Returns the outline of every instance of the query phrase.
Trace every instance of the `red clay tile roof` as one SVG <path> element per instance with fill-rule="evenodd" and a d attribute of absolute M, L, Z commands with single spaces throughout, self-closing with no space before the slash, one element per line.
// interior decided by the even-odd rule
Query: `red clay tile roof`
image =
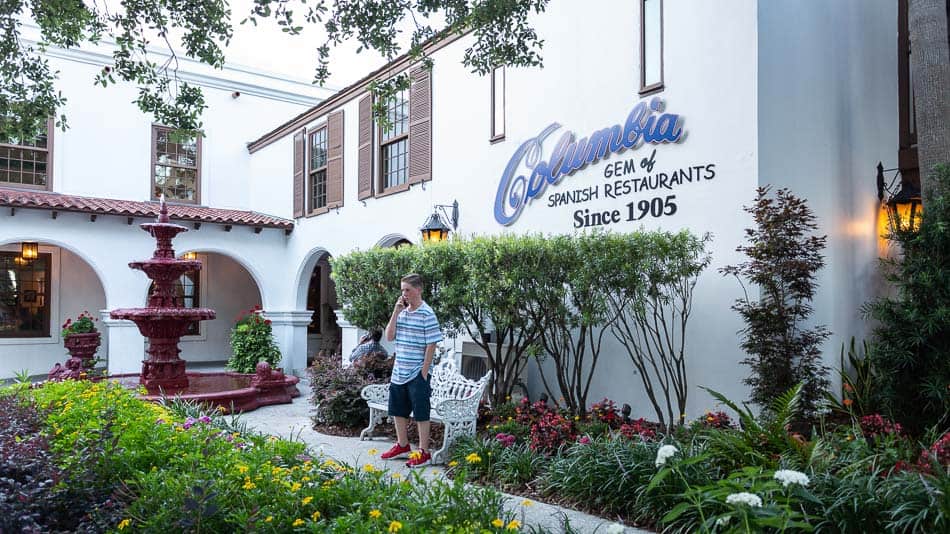
<path fill-rule="evenodd" d="M 0 207 L 28 208 L 133 217 L 154 218 L 158 216 L 159 202 L 132 201 L 68 195 L 49 192 L 7 188 L 0 187 Z M 213 208 L 194 205 L 168 204 L 169 216 L 174 220 L 231 225 L 243 225 L 257 227 L 278 228 L 290 231 L 295 227 L 293 221 L 249 211 Z"/>

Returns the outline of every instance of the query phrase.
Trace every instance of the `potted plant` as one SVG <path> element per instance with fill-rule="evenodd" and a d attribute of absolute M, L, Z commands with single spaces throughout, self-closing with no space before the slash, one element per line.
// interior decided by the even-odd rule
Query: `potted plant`
<path fill-rule="evenodd" d="M 97 320 L 87 311 L 83 311 L 74 321 L 69 317 L 62 326 L 62 335 L 65 347 L 71 356 L 71 360 L 78 359 L 81 364 L 80 368 L 84 370 L 93 368 L 95 362 L 94 357 L 101 342 L 101 335 L 96 326 Z M 67 368 L 73 362 L 67 362 Z"/>
<path fill-rule="evenodd" d="M 272 368 L 280 362 L 281 354 L 273 336 L 271 321 L 262 317 L 260 306 L 256 306 L 250 310 L 244 311 L 238 316 L 236 325 L 231 333 L 230 340 L 232 351 L 232 355 L 226 366 L 239 373 L 255 373 L 259 362 L 267 362 Z"/>

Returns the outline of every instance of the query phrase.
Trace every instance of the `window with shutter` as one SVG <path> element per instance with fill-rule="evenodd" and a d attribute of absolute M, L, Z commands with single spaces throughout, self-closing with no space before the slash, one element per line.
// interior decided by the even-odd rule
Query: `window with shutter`
<path fill-rule="evenodd" d="M 411 71 L 409 133 L 409 184 L 417 183 L 431 179 L 432 144 L 431 123 L 431 112 L 432 104 L 430 71 L 423 67 L 419 67 Z"/>
<path fill-rule="evenodd" d="M 305 130 L 302 130 L 294 135 L 293 188 L 293 216 L 296 218 L 303 217 L 305 209 L 304 203 L 305 159 Z"/>
<path fill-rule="evenodd" d="M 343 184 L 344 180 L 343 161 L 344 150 L 343 146 L 344 132 L 343 111 L 338 111 L 330 114 L 328 118 L 328 150 L 327 173 L 327 204 L 329 208 L 339 207 L 343 205 Z"/>
<path fill-rule="evenodd" d="M 410 104 L 408 91 L 404 90 L 394 95 L 386 104 L 385 114 L 387 125 L 379 127 L 380 149 L 380 191 L 384 193 L 390 190 L 408 183 L 408 171 L 410 124 L 409 110 Z"/>

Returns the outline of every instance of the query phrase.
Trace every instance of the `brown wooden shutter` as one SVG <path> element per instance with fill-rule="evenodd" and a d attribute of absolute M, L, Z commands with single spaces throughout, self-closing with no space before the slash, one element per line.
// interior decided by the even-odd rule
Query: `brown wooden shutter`
<path fill-rule="evenodd" d="M 432 106 L 431 95 L 431 81 L 430 72 L 423 67 L 418 67 L 410 72 L 411 81 L 409 98 L 410 102 L 409 133 L 409 184 L 417 183 L 431 179 L 432 152 L 431 111 Z"/>
<path fill-rule="evenodd" d="M 304 217 L 305 205 L 304 199 L 305 195 L 305 158 L 306 154 L 305 145 L 306 130 L 302 130 L 294 135 L 293 191 L 293 214 L 294 218 Z"/>
<path fill-rule="evenodd" d="M 343 206 L 343 185 L 344 181 L 343 160 L 343 141 L 344 131 L 343 110 L 329 114 L 327 135 L 328 145 L 327 194 L 327 206 L 331 208 Z"/>
<path fill-rule="evenodd" d="M 373 127 L 372 110 L 372 95 L 367 95 L 359 101 L 358 148 L 358 198 L 362 200 L 371 197 L 373 193 L 373 140 L 372 131 Z"/>

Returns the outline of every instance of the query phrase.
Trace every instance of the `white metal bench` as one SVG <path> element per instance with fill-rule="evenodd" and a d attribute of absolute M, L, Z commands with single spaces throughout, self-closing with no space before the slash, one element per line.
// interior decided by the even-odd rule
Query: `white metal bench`
<path fill-rule="evenodd" d="M 458 372 L 453 361 L 448 359 L 432 367 L 431 373 L 431 405 L 430 420 L 444 424 L 444 436 L 442 448 L 434 452 L 432 456 L 433 463 L 445 463 L 449 448 L 457 437 L 465 435 L 474 436 L 479 402 L 491 377 L 491 370 L 477 381 L 467 379 Z M 361 440 L 369 439 L 376 425 L 382 422 L 388 415 L 389 384 L 374 384 L 363 387 L 361 397 L 366 400 L 370 410 L 368 427 L 360 433 Z"/>

